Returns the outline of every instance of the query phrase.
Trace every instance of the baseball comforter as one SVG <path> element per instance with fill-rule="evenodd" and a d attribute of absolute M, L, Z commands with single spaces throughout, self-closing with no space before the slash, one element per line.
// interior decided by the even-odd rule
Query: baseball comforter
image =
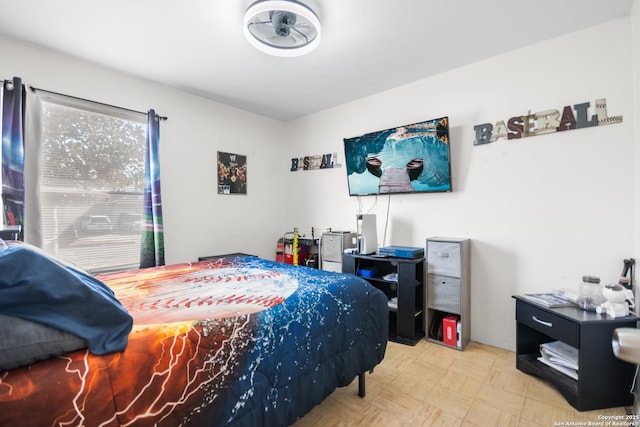
<path fill-rule="evenodd" d="M 0 279 L 0 315 L 40 324 L 58 318 L 46 327 L 72 334 L 82 340 L 81 348 L 0 372 L 0 425 L 61 426 L 270 426 L 292 424 L 340 386 L 347 386 L 357 376 L 374 368 L 384 358 L 388 328 L 388 310 L 386 296 L 358 277 L 283 264 L 247 256 L 151 268 L 87 278 L 96 301 L 84 295 L 73 302 L 77 307 L 63 303 L 75 299 L 62 292 L 60 297 L 50 282 L 32 283 L 22 300 L 16 298 L 16 277 Z M 115 321 L 110 312 L 105 313 L 98 307 L 105 301 L 115 308 Z M 47 288 L 52 295 L 41 296 L 38 286 Z M 85 313 L 81 316 L 64 317 L 65 313 Z M 0 269 L 13 268 L 1 265 L 4 257 L 0 252 Z M 97 332 L 102 318 L 105 330 Z M 50 309 L 60 303 L 64 309 Z"/>

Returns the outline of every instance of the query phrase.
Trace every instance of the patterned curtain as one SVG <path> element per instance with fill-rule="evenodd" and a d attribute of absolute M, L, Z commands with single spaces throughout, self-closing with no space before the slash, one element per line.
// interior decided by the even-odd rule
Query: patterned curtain
<path fill-rule="evenodd" d="M 147 150 L 146 149 L 145 167 L 144 210 L 143 217 L 144 225 L 143 230 L 141 250 L 140 268 L 146 268 L 165 264 L 164 255 L 164 241 L 160 183 L 159 146 L 159 124 L 160 118 L 152 108 L 148 113 Z"/>
<path fill-rule="evenodd" d="M 24 108 L 26 95 L 24 86 L 20 78 L 14 76 L 13 80 L 5 80 L 2 89 L 2 164 L 1 168 L 2 174 L 2 201 L 4 209 L 4 222 L 10 225 L 20 225 L 24 227 L 24 200 L 25 196 L 24 185 Z"/>

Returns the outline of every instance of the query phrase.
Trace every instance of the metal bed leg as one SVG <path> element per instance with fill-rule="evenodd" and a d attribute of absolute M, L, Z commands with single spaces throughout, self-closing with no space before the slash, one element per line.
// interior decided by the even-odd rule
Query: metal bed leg
<path fill-rule="evenodd" d="M 359 374 L 358 379 L 358 396 L 362 398 L 366 397 L 365 396 L 365 376 L 366 372 L 363 372 Z M 369 372 L 370 374 L 374 372 L 372 368 Z"/>

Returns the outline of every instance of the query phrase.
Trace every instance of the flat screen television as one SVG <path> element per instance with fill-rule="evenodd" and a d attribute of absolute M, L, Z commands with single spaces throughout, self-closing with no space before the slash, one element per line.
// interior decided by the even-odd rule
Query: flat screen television
<path fill-rule="evenodd" d="M 448 117 L 440 118 L 374 132 L 351 138 L 344 138 L 345 159 L 349 191 L 350 196 L 402 193 L 447 192 L 452 191 Z"/>

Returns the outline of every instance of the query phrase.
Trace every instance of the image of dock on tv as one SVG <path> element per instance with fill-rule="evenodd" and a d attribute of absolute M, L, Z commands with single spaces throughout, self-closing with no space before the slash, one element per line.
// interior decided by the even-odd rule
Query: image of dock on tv
<path fill-rule="evenodd" d="M 447 192 L 452 191 L 448 116 L 413 124 L 401 126 L 344 139 L 345 159 L 350 196 L 398 193 Z"/>

